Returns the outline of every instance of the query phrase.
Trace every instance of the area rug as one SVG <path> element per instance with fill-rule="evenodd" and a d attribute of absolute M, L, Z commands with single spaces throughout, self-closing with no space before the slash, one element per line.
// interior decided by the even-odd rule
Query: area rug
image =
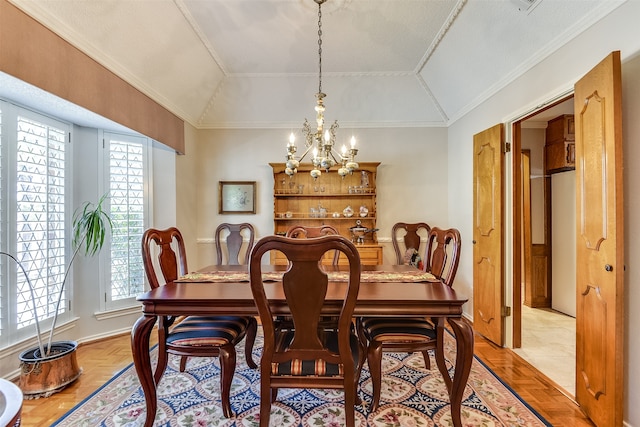
<path fill-rule="evenodd" d="M 219 376 L 220 370 L 217 358 L 190 358 L 184 373 L 178 371 L 179 358 L 171 356 L 167 370 L 158 386 L 158 407 L 154 427 L 259 426 L 259 372 L 246 366 L 243 351 L 239 351 L 236 371 L 231 393 L 231 406 L 236 415 L 235 419 L 224 419 L 220 404 Z M 359 392 L 366 405 L 356 407 L 356 426 L 415 427 L 452 426 L 447 391 L 432 354 L 431 359 L 432 370 L 425 369 L 421 354 L 385 353 L 383 360 L 383 379 L 380 408 L 371 414 L 365 403 L 371 401 L 371 382 L 367 366 L 363 369 Z M 471 372 L 463 399 L 462 420 L 463 426 L 551 426 L 474 356 Z M 134 367 L 130 365 L 52 425 L 57 427 L 78 426 L 134 426 L 143 425 L 146 410 L 143 396 Z M 272 405 L 270 425 L 279 427 L 302 426 L 317 427 L 321 426 L 336 427 L 344 425 L 344 410 L 341 391 L 280 389 L 277 402 Z M 446 333 L 445 352 L 450 373 L 454 374 L 451 360 L 455 360 L 455 340 Z M 258 361 L 262 346 L 262 336 L 258 335 L 254 351 L 254 360 Z M 157 347 L 152 350 L 152 364 L 157 357 Z M 242 342 L 238 348 L 243 349 Z"/>

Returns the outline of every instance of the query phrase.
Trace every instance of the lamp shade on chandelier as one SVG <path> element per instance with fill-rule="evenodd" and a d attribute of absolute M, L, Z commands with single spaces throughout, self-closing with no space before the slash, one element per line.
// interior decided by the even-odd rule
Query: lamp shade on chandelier
<path fill-rule="evenodd" d="M 324 114 L 325 108 L 323 100 L 326 95 L 322 91 L 322 5 L 327 0 L 314 0 L 318 5 L 318 50 L 319 80 L 318 91 L 316 95 L 316 126 L 313 130 L 306 118 L 302 129 L 305 139 L 305 150 L 300 158 L 296 158 L 297 148 L 295 144 L 295 135 L 291 133 L 287 147 L 287 152 L 285 173 L 291 177 L 296 173 L 301 161 L 310 153 L 313 167 L 310 173 L 314 180 L 321 176 L 321 168 L 328 172 L 333 167 L 339 164 L 338 173 L 342 178 L 360 167 L 355 160 L 358 151 L 355 147 L 355 137 L 351 136 L 350 149 L 343 145 L 340 152 L 335 151 L 336 131 L 339 126 L 336 120 L 328 129 L 324 129 Z"/>

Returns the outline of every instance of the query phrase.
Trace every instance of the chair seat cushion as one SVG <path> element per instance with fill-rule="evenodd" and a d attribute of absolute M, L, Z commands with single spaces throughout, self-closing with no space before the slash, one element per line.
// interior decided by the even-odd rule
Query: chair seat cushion
<path fill-rule="evenodd" d="M 215 316 L 210 317 L 200 316 L 189 316 L 174 327 L 169 334 L 166 340 L 167 344 L 185 346 L 220 346 L 228 344 L 237 344 L 244 336 L 246 330 L 250 322 L 251 318 L 247 317 L 231 316 Z"/>
<path fill-rule="evenodd" d="M 422 342 L 436 339 L 436 333 L 434 325 L 424 318 L 404 318 L 382 317 L 369 317 L 361 319 L 361 324 L 365 337 L 370 341 L 375 340 L 381 342 Z"/>
<path fill-rule="evenodd" d="M 278 363 L 272 363 L 272 374 L 283 376 L 324 376 L 331 377 L 344 375 L 342 364 L 329 363 L 320 359 L 318 360 L 295 360 Z M 338 335 L 337 331 L 331 330 L 325 330 L 321 336 L 326 347 L 331 351 L 338 354 Z M 294 334 L 293 330 L 281 331 L 277 338 L 278 348 L 288 348 L 293 340 Z M 359 358 L 359 340 L 353 332 L 350 336 L 350 342 L 352 357 L 354 361 L 354 366 L 357 366 Z"/>

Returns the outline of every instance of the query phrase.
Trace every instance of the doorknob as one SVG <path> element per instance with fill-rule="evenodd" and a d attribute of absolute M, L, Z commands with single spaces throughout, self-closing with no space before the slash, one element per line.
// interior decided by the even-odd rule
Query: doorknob
<path fill-rule="evenodd" d="M 476 240 L 472 240 L 472 244 L 476 244 Z"/>
<path fill-rule="evenodd" d="M 605 265 L 605 269 L 607 272 L 611 272 L 613 269 L 613 267 L 611 265 L 607 264 Z"/>

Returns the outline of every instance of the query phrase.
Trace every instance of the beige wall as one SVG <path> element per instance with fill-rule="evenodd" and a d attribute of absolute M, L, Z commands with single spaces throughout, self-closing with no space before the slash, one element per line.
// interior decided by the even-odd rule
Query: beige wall
<path fill-rule="evenodd" d="M 197 259 L 198 247 L 196 243 L 198 235 L 197 231 L 198 221 L 196 210 L 199 188 L 201 184 L 198 178 L 198 170 L 196 167 L 196 161 L 198 158 L 198 131 L 185 122 L 185 149 L 186 155 L 176 155 L 176 198 L 177 202 L 176 211 L 176 226 L 180 229 L 185 241 L 186 252 L 188 256 L 188 264 L 190 271 L 197 267 L 193 260 Z"/>
<path fill-rule="evenodd" d="M 269 162 L 283 162 L 290 129 L 249 130 L 197 130 L 197 149 L 187 146 L 186 155 L 178 157 L 178 190 L 190 195 L 178 197 L 189 201 L 189 207 L 179 206 L 180 221 L 198 241 L 195 257 L 190 250 L 190 270 L 215 263 L 215 250 L 213 244 L 213 233 L 220 222 L 248 222 L 254 225 L 258 238 L 273 233 L 273 177 Z M 448 221 L 447 192 L 447 163 L 446 128 L 410 128 L 352 129 L 341 128 L 338 133 L 346 139 L 353 133 L 357 138 L 360 149 L 357 161 L 381 161 L 378 171 L 378 238 L 384 245 L 384 260 L 393 260 L 390 239 L 390 231 L 393 224 L 400 221 L 411 222 L 423 221 L 443 227 L 456 226 Z M 257 181 L 256 214 L 218 215 L 218 181 Z"/>

